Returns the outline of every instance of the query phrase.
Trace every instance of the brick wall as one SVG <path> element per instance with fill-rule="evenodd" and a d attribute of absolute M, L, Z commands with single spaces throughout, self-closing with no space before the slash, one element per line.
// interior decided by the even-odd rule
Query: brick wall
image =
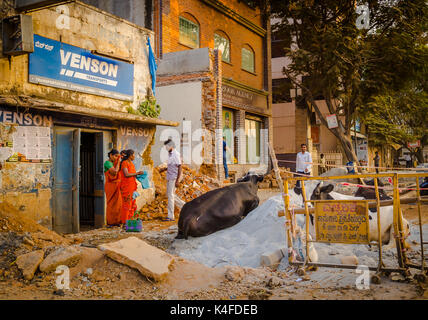
<path fill-rule="evenodd" d="M 179 43 L 179 16 L 182 15 L 190 20 L 198 23 L 200 28 L 200 48 L 207 47 L 214 48 L 214 33 L 218 30 L 222 31 L 230 38 L 231 55 L 231 59 L 230 63 L 223 62 L 222 65 L 223 76 L 242 83 L 257 89 L 264 89 L 264 68 L 263 57 L 264 53 L 263 48 L 264 38 L 200 0 L 162 0 L 162 8 L 160 8 L 158 2 L 155 7 L 154 28 L 157 35 L 157 42 L 158 46 L 160 42 L 158 37 L 162 36 L 162 48 L 157 47 L 157 52 L 160 56 L 160 50 L 165 53 L 192 49 Z M 261 18 L 258 10 L 252 9 L 243 3 L 235 0 L 221 2 L 258 26 L 262 26 Z M 246 44 L 250 45 L 255 53 L 255 74 L 247 72 L 241 69 L 241 48 Z M 159 10 L 162 10 L 162 31 L 159 27 Z"/>

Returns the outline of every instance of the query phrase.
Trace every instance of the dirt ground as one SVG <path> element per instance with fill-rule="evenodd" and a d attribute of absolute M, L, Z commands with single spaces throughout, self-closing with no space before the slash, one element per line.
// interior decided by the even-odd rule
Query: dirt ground
<path fill-rule="evenodd" d="M 413 279 L 406 280 L 387 276 L 382 277 L 380 284 L 371 284 L 368 290 L 358 290 L 355 283 L 359 275 L 353 270 L 320 268 L 316 271 L 309 271 L 303 276 L 297 275 L 295 267 L 289 267 L 281 272 L 266 268 L 252 268 L 232 267 L 210 268 L 199 263 L 176 257 L 171 271 L 164 282 L 156 283 L 142 275 L 137 271 L 108 258 L 103 252 L 97 249 L 97 245 L 122 239 L 131 236 L 135 236 L 165 251 L 172 244 L 177 231 L 176 222 L 164 222 L 156 221 L 144 221 L 142 233 L 126 233 L 118 227 L 91 230 L 58 238 L 47 239 L 36 245 L 52 251 L 55 247 L 72 243 L 80 245 L 83 255 L 79 263 L 70 268 L 70 289 L 57 292 L 56 287 L 56 273 L 44 274 L 38 271 L 31 281 L 24 280 L 13 260 L 15 254 L 27 251 L 32 247 L 17 233 L 9 234 L 10 250 L 3 250 L 3 265 L 0 264 L 0 299 L 74 299 L 81 300 L 120 299 L 177 300 L 208 299 L 233 300 L 238 299 L 320 300 L 329 299 L 349 300 L 354 299 L 372 300 L 405 299 L 424 300 L 428 299 L 427 283 L 419 283 Z M 417 205 L 402 205 L 405 217 L 414 224 L 417 218 Z M 261 202 L 278 193 L 278 190 L 260 190 L 259 194 Z M 428 223 L 428 206 L 423 206 L 424 224 Z M 413 242 L 412 250 L 416 252 L 419 246 Z M 414 269 L 410 269 L 413 275 L 418 272 Z"/>

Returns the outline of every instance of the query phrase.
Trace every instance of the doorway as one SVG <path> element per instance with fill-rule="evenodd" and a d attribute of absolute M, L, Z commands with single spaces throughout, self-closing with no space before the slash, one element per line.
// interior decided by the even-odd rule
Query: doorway
<path fill-rule="evenodd" d="M 86 230 L 98 227 L 102 227 L 104 223 L 104 195 L 103 150 L 103 132 L 93 132 L 81 131 L 80 155 L 79 194 L 79 213 L 80 229 Z"/>
<path fill-rule="evenodd" d="M 80 181 L 79 192 L 79 209 L 80 227 L 84 229 L 94 226 L 95 218 L 94 220 L 95 197 L 95 182 L 96 160 L 96 154 L 95 133 L 83 132 L 81 134 L 80 159 L 80 168 L 81 168 L 79 177 Z"/>
<path fill-rule="evenodd" d="M 105 219 L 105 207 L 104 184 L 103 161 L 105 157 L 104 152 L 105 148 L 104 143 L 104 133 L 100 131 L 70 128 L 64 127 L 56 127 L 54 130 L 54 145 L 55 149 L 54 154 L 54 161 L 55 167 L 53 207 L 54 230 L 63 233 L 77 233 L 84 230 L 103 227 Z"/>

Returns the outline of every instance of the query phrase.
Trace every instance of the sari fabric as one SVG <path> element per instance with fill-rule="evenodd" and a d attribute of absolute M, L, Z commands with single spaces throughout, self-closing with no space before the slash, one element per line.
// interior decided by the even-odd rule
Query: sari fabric
<path fill-rule="evenodd" d="M 107 224 L 110 225 L 120 224 L 121 222 L 122 196 L 120 190 L 120 177 L 119 173 L 114 175 L 108 171 L 105 171 L 105 189 L 107 204 L 106 214 Z M 118 159 L 114 162 L 114 167 L 116 167 Z"/>
<path fill-rule="evenodd" d="M 136 201 L 133 197 L 133 193 L 137 190 L 137 184 L 135 176 L 127 178 L 124 174 L 124 168 L 127 168 L 129 174 L 136 173 L 135 165 L 130 161 L 127 160 L 122 162 L 122 166 L 120 172 L 120 177 L 121 181 L 120 186 L 120 190 L 122 197 L 121 222 L 124 223 L 133 217 L 135 211 L 137 210 Z"/>

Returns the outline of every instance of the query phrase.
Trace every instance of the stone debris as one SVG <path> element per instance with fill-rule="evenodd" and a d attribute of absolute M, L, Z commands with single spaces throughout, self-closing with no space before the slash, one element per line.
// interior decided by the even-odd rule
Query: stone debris
<path fill-rule="evenodd" d="M 68 244 L 67 240 L 55 232 L 41 225 L 22 214 L 23 213 L 6 202 L 0 202 L 0 230 L 2 233 L 9 232 L 13 232 L 21 234 L 25 234 L 25 239 L 23 236 L 23 242 L 31 246 L 44 246 L 44 241 L 48 241 L 60 244 Z"/>
<path fill-rule="evenodd" d="M 54 270 L 61 265 L 72 266 L 80 260 L 82 255 L 80 250 L 71 246 L 70 247 L 62 248 L 57 249 L 48 255 L 43 261 L 40 265 L 40 270 L 46 273 L 50 272 Z"/>
<path fill-rule="evenodd" d="M 240 281 L 244 278 L 245 274 L 242 268 L 234 266 L 229 266 L 226 268 L 225 277 L 226 279 L 230 281 L 238 282 Z"/>
<path fill-rule="evenodd" d="M 351 265 L 358 265 L 358 258 L 354 255 L 350 256 L 345 256 L 340 258 L 342 264 Z"/>
<path fill-rule="evenodd" d="M 39 250 L 18 256 L 16 263 L 18 267 L 21 271 L 23 275 L 26 280 L 30 280 L 33 279 L 34 275 L 37 270 L 37 269 L 42 262 L 44 257 L 44 251 L 42 250 Z"/>
<path fill-rule="evenodd" d="M 179 211 L 185 203 L 194 199 L 209 191 L 219 187 L 220 185 L 217 180 L 205 174 L 199 173 L 185 165 L 182 165 L 182 180 L 179 186 L 176 190 L 175 215 L 177 218 Z M 159 169 L 163 167 L 162 165 L 153 169 L 153 179 L 156 190 L 156 197 L 154 201 L 145 205 L 141 208 L 137 217 L 144 221 L 155 220 L 160 220 L 167 217 L 167 204 L 168 204 L 166 192 L 166 171 L 159 173 Z"/>
<path fill-rule="evenodd" d="M 279 187 L 278 182 L 276 179 L 275 171 L 273 170 L 272 169 L 270 173 L 265 175 L 263 179 L 263 181 L 258 183 L 258 186 L 260 189 L 277 188 Z M 284 180 L 285 178 L 294 176 L 293 175 L 292 173 L 291 173 L 289 168 L 279 168 L 281 178 Z"/>
<path fill-rule="evenodd" d="M 267 286 L 272 289 L 276 287 L 277 287 L 281 286 L 285 284 L 285 281 L 277 277 L 271 277 L 267 282 Z"/>
<path fill-rule="evenodd" d="M 126 265 L 139 271 L 143 275 L 153 279 L 156 281 L 161 281 L 166 277 L 170 270 L 170 267 L 174 260 L 172 256 L 161 250 L 148 244 L 144 241 L 135 237 L 130 237 L 116 242 L 101 245 L 97 247 L 106 253 L 108 257 L 118 262 Z"/>
<path fill-rule="evenodd" d="M 35 245 L 34 241 L 33 241 L 28 237 L 25 236 L 23 239 L 23 243 L 27 244 L 28 245 L 33 246 Z"/>
<path fill-rule="evenodd" d="M 392 281 L 399 282 L 404 282 L 406 279 L 402 274 L 397 272 L 393 272 L 392 274 L 391 272 L 390 278 Z"/>

